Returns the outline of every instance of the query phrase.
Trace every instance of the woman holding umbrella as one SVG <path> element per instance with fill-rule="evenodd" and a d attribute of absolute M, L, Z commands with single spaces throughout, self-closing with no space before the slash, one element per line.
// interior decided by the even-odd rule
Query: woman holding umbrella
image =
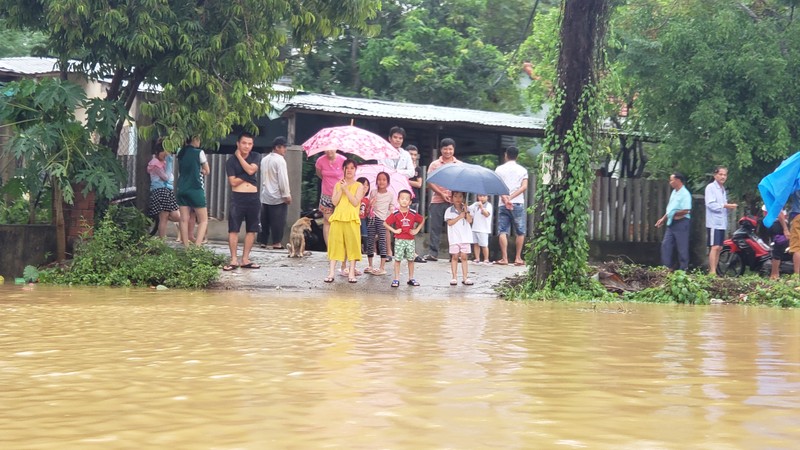
<path fill-rule="evenodd" d="M 346 158 L 335 150 L 326 149 L 323 153 L 317 160 L 315 164 L 316 174 L 322 181 L 320 200 L 318 208 L 323 214 L 323 234 L 326 245 L 328 244 L 328 240 L 330 228 L 330 218 L 334 211 L 334 204 L 332 200 L 335 185 L 341 180 L 343 167 Z"/>
<path fill-rule="evenodd" d="M 356 262 L 361 260 L 361 243 L 359 209 L 366 187 L 356 180 L 356 162 L 347 158 L 343 164 L 344 178 L 334 184 L 331 200 L 334 206 L 334 211 L 330 217 L 330 224 L 328 248 L 329 269 L 328 276 L 323 280 L 327 283 L 333 282 L 337 262 L 349 261 L 348 282 L 357 283 L 355 268 Z"/>

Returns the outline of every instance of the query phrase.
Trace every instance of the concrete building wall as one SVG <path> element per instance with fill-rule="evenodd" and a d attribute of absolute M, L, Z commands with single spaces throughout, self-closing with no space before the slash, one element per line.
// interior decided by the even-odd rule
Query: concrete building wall
<path fill-rule="evenodd" d="M 0 265 L 0 274 L 6 279 L 6 283 L 13 282 L 14 277 L 22 277 L 25 265 L 38 266 L 52 261 L 56 252 L 56 239 L 55 226 L 51 225 L 0 225 Z"/>

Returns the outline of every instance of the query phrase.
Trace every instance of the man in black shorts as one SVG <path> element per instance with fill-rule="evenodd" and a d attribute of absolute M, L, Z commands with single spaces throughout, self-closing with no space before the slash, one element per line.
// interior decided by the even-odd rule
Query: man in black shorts
<path fill-rule="evenodd" d="M 231 256 L 230 263 L 222 268 L 227 271 L 241 267 L 244 268 L 257 269 L 261 266 L 250 261 L 249 255 L 259 231 L 260 205 L 257 176 L 262 155 L 252 152 L 254 141 L 253 135 L 244 131 L 237 139 L 237 149 L 233 155 L 229 157 L 226 163 L 226 172 L 232 191 L 228 218 L 229 246 Z M 238 250 L 238 236 L 243 220 L 246 224 L 246 233 L 240 267 L 237 254 Z"/>

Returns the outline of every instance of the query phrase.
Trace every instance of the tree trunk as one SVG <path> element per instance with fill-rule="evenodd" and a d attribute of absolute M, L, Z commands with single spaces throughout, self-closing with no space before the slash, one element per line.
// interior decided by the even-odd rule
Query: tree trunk
<path fill-rule="evenodd" d="M 56 262 L 63 262 L 66 258 L 66 234 L 64 218 L 63 201 L 62 193 L 57 180 L 53 179 L 52 181 L 53 187 L 53 199 L 54 217 L 56 228 L 56 242 L 57 246 L 56 251 Z"/>
<path fill-rule="evenodd" d="M 354 34 L 352 37 L 350 57 L 351 70 L 352 76 L 352 87 L 355 92 L 359 92 L 361 88 L 361 81 L 358 60 L 360 40 L 360 36 L 358 34 Z"/>
<path fill-rule="evenodd" d="M 530 273 L 534 286 L 541 288 L 564 282 L 566 278 L 580 277 L 578 268 L 585 266 L 586 261 L 580 250 L 586 243 L 586 230 L 575 229 L 582 219 L 577 206 L 583 199 L 566 196 L 567 191 L 580 192 L 586 177 L 573 171 L 589 170 L 585 167 L 571 167 L 572 157 L 579 157 L 581 164 L 586 158 L 588 149 L 573 141 L 576 137 L 590 144 L 590 137 L 594 130 L 593 119 L 589 113 L 593 98 L 591 94 L 596 82 L 596 70 L 601 60 L 601 46 L 606 27 L 608 14 L 608 0 L 567 0 L 563 3 L 560 36 L 560 52 L 557 66 L 559 105 L 551 118 L 552 130 L 547 153 L 551 156 L 549 166 L 549 182 L 541 187 L 544 201 L 538 216 L 547 220 L 537 220 L 536 240 L 548 243 L 537 247 L 543 249 L 534 255 Z M 561 279 L 554 283 L 550 281 L 557 265 L 562 272 Z M 578 250 L 564 248 L 575 246 Z M 574 260 L 582 257 L 584 261 Z"/>

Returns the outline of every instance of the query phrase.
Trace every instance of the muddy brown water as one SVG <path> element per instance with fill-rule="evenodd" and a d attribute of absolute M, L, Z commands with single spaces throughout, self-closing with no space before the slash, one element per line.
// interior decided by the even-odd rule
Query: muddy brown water
<path fill-rule="evenodd" d="M 205 292 L 37 287 L 31 289 L 4 285 L 0 293 L 0 449 L 172 448 L 177 449 L 521 449 L 544 448 L 640 449 L 786 449 L 800 446 L 800 312 L 751 307 L 524 303 L 491 299 L 414 299 L 353 293 L 342 296 L 236 292 Z"/>

